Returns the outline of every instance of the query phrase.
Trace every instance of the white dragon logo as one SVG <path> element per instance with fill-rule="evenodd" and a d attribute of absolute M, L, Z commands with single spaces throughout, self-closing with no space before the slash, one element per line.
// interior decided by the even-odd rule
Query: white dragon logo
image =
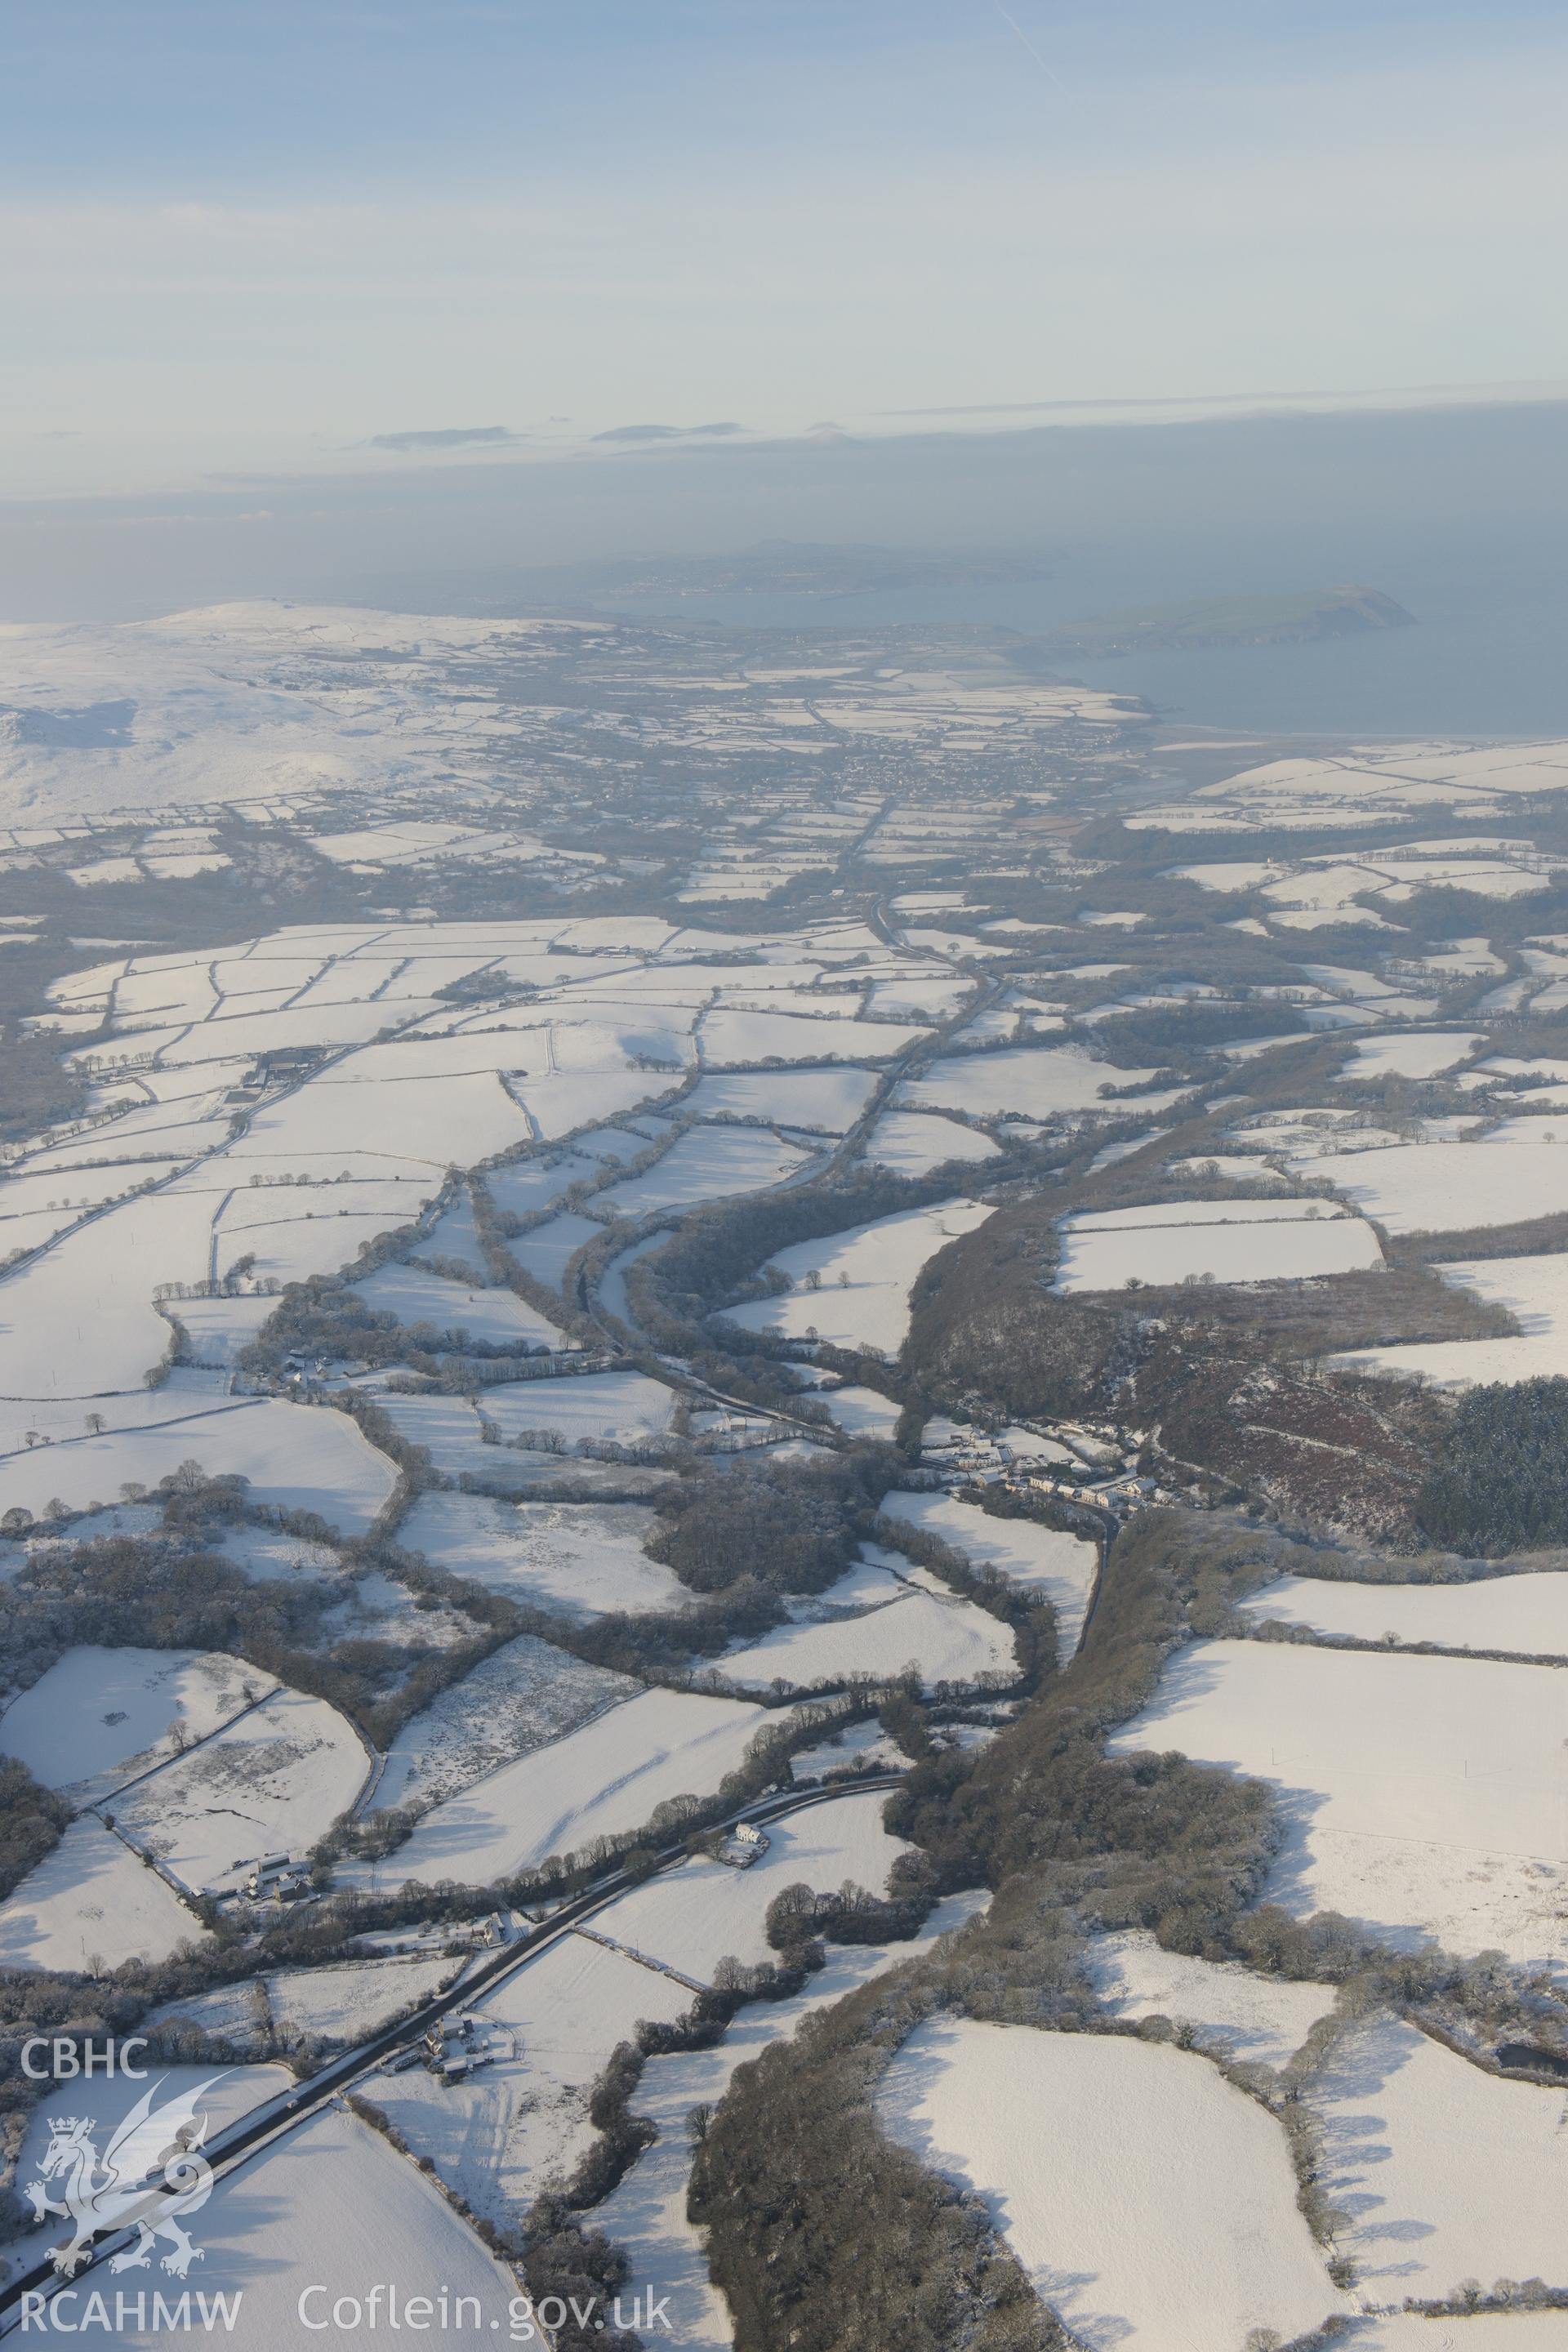
<path fill-rule="evenodd" d="M 163 2270 L 184 2278 L 192 2262 L 205 2258 L 181 2224 L 205 2203 L 213 2185 L 212 2168 L 201 2153 L 208 2121 L 197 2109 L 216 2076 L 156 2107 L 152 2105 L 161 2084 L 152 2084 L 115 2129 L 100 2160 L 90 2117 L 50 2117 L 50 2138 L 35 2179 L 25 2189 L 37 2222 L 55 2213 L 73 2222 L 73 2237 L 49 2252 L 57 2273 L 72 2277 L 96 2235 L 133 2226 L 139 2231 L 138 2242 L 111 2259 L 111 2272 L 147 2266 L 158 2238 L 166 2239 L 172 2250 L 161 2259 Z M 48 2183 L 62 2182 L 60 2200 L 48 2195 Z"/>

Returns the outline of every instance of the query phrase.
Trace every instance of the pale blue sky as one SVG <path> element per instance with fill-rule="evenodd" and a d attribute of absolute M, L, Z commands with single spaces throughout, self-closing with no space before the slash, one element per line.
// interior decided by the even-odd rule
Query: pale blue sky
<path fill-rule="evenodd" d="M 801 159 L 831 139 L 906 160 L 914 142 L 942 161 L 1045 136 L 1092 154 L 1117 133 L 1106 102 L 1151 98 L 1225 113 L 1236 93 L 1315 91 L 1390 73 L 1417 78 L 1431 66 L 1531 66 L 1542 44 L 1561 38 L 1562 10 L 1546 0 L 1358 0 L 1286 5 L 1263 0 L 13 0 L 5 14 L 0 180 L 13 191 L 272 198 L 334 187 L 399 187 L 435 173 L 474 185 L 530 164 L 603 165 L 623 183 L 643 165 L 754 156 L 760 143 Z M 1054 89 L 1058 103 L 1041 112 L 1040 91 Z"/>
<path fill-rule="evenodd" d="M 1562 302 L 1568 187 L 1560 162 L 1568 41 L 1560 7 L 1386 0 L 1277 5 L 1266 0 L 578 0 L 486 5 L 405 0 L 10 0 L 0 48 L 0 494 L 62 496 L 194 488 L 223 473 L 332 474 L 430 464 L 428 453 L 373 446 L 408 431 L 502 425 L 517 436 L 490 463 L 574 451 L 622 424 L 735 422 L 755 435 L 794 435 L 827 420 L 863 435 L 904 429 L 899 411 L 1478 384 L 1542 388 L 1568 382 Z"/>

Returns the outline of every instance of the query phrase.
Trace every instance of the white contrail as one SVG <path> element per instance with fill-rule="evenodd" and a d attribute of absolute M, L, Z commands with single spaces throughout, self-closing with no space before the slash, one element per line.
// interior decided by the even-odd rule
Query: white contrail
<path fill-rule="evenodd" d="M 1065 90 L 1065 87 L 1047 60 L 1001 0 L 994 0 L 997 12 L 1011 28 L 1036 63 L 1059 90 Z"/>

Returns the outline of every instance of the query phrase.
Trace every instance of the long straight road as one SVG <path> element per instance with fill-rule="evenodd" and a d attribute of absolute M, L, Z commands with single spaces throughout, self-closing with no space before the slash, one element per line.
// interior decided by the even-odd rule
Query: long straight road
<path fill-rule="evenodd" d="M 618 1868 L 560 1907 L 547 1921 L 493 1956 L 409 2015 L 325 2066 L 309 2080 L 254 2109 L 219 2134 L 203 2151 L 216 2177 L 223 2177 L 268 2142 L 294 2129 L 331 2099 L 422 2037 L 433 2023 L 454 2010 L 468 2008 L 645 1877 L 676 1869 L 691 1857 L 683 1843 L 658 1849 L 653 1872 L 632 1874 Z M 79 2284 L 133 2237 L 132 2227 L 115 2228 L 93 2242 L 86 2261 L 70 2282 L 58 2276 L 47 2256 L 0 2290 L 0 2336 L 26 2324 L 22 2298 Z M 753 1802 L 714 1827 L 730 1827 L 743 1821 L 763 1825 L 808 1808 L 868 1790 L 890 1791 L 901 1784 L 902 1774 L 882 1771 L 828 1788 L 788 1793 Z"/>

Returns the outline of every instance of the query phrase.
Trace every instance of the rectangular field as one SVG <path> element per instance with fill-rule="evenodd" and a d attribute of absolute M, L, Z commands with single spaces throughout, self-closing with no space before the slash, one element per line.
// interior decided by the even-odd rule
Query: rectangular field
<path fill-rule="evenodd" d="M 877 2103 L 880 2123 L 899 2144 L 984 2200 L 1040 2294 L 1081 2343 L 1142 2347 L 1142 2352 L 1210 2352 L 1247 2343 L 1254 2329 L 1293 2339 L 1315 2328 L 1342 2305 L 1295 2201 L 1295 2179 L 1279 2125 L 1196 2053 L 1105 2033 L 1060 2033 L 941 2017 L 916 2029 L 884 2077 Z"/>
<path fill-rule="evenodd" d="M 1496 1947 L 1519 1962 L 1542 1966 L 1559 1958 L 1561 1910 L 1568 1894 L 1568 1675 L 1548 1666 L 1224 1640 L 1194 1643 L 1173 1654 L 1152 1705 L 1110 1739 L 1115 1752 L 1172 1749 L 1261 1779 L 1278 1790 L 1285 1833 L 1264 1894 L 1296 1913 L 1338 1910 L 1405 1948 L 1432 1939 L 1460 1954 Z"/>
<path fill-rule="evenodd" d="M 581 1849 L 596 1838 L 637 1830 L 666 1797 L 710 1794 L 740 1762 L 746 1744 L 768 1719 L 766 1710 L 742 1702 L 655 1690 L 626 1702 L 564 1738 L 524 1757 L 427 1813 L 408 1841 L 373 1874 L 383 1886 L 452 1879 L 479 1885 Z M 343 1877 L 361 1878 L 368 1866 L 359 1865 Z"/>

